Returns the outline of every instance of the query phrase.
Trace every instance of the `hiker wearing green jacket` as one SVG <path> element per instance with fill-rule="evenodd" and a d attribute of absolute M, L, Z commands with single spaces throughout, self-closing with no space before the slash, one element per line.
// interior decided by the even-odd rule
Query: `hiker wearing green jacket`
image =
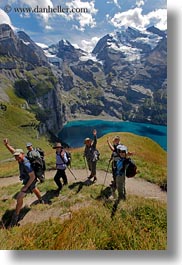
<path fill-rule="evenodd" d="M 92 179 L 93 177 L 93 181 L 95 181 L 97 180 L 96 173 L 96 168 L 97 162 L 99 158 L 99 153 L 97 149 L 96 150 L 97 140 L 97 132 L 94 128 L 93 133 L 93 142 L 90 138 L 86 138 L 84 141 L 85 146 L 84 153 L 84 158 L 86 158 L 87 164 L 90 172 L 91 172 L 89 177 L 88 178 L 88 179 Z"/>

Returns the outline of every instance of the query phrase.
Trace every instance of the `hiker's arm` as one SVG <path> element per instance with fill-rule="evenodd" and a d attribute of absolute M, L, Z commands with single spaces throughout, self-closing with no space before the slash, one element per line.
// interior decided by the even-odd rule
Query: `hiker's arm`
<path fill-rule="evenodd" d="M 93 133 L 94 139 L 92 145 L 95 149 L 96 148 L 97 140 L 97 132 L 94 128 Z"/>
<path fill-rule="evenodd" d="M 63 149 L 61 153 L 62 154 L 60 154 L 62 158 L 64 163 L 67 163 L 68 161 L 66 153 Z"/>
<path fill-rule="evenodd" d="M 135 152 L 129 152 L 128 150 L 128 156 L 131 156 L 135 155 Z"/>
<path fill-rule="evenodd" d="M 108 138 L 107 141 L 108 145 L 112 152 L 113 150 L 114 152 L 114 147 L 113 146 L 110 142 Z"/>
<path fill-rule="evenodd" d="M 29 173 L 29 179 L 25 186 L 21 189 L 22 192 L 26 192 L 26 191 L 35 179 L 35 175 L 34 171 L 33 171 Z"/>
<path fill-rule="evenodd" d="M 13 154 L 15 151 L 15 150 L 9 143 L 7 138 L 6 138 L 3 140 L 4 144 L 9 151 Z"/>

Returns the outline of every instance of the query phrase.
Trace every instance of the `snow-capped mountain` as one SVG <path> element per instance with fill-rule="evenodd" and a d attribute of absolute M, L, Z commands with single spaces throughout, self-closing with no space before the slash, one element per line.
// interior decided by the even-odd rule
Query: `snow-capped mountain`
<path fill-rule="evenodd" d="M 51 109 L 51 118 L 43 119 L 42 122 L 47 124 L 48 129 L 55 128 L 54 121 L 58 124 L 59 129 L 66 120 L 71 119 L 80 119 L 84 117 L 115 118 L 121 120 L 128 120 L 144 122 L 151 122 L 159 124 L 166 124 L 167 120 L 167 40 L 166 33 L 154 27 L 152 27 L 143 32 L 130 27 L 126 29 L 108 34 L 103 37 L 98 41 L 91 54 L 76 47 L 66 40 L 61 40 L 57 43 L 47 47 L 35 44 L 26 33 L 22 32 L 15 34 L 9 26 L 5 25 L 0 25 L 0 55 L 2 56 L 0 62 L 0 69 L 4 69 L 4 75 L 11 76 L 12 82 L 16 82 L 20 77 L 16 69 L 20 69 L 21 74 L 21 78 L 25 79 L 27 90 L 35 91 L 34 81 L 40 77 L 33 77 L 34 73 L 27 73 L 30 71 L 36 71 L 36 67 L 45 67 L 53 73 L 45 77 L 47 83 L 49 76 L 51 81 L 47 84 L 46 89 L 40 84 L 42 92 L 36 95 L 39 106 L 48 113 L 48 105 Z M 49 91 L 48 95 L 43 94 Z M 51 94 L 54 99 L 51 99 Z"/>

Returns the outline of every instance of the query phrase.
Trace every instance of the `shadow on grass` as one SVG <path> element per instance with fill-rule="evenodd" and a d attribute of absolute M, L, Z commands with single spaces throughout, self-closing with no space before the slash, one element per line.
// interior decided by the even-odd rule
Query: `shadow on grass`
<path fill-rule="evenodd" d="M 104 189 L 102 188 L 99 195 L 94 199 L 98 200 L 102 200 L 109 199 L 109 198 L 113 193 L 111 186 L 109 186 Z"/>
<path fill-rule="evenodd" d="M 79 193 L 82 189 L 84 186 L 89 186 L 94 184 L 95 183 L 94 179 L 93 181 L 89 179 L 84 180 L 86 181 L 82 181 L 76 182 L 68 186 L 70 188 L 68 189 L 73 189 L 78 186 L 78 188 L 76 192 L 77 193 Z"/>
<path fill-rule="evenodd" d="M 43 204 L 47 204 L 51 205 L 52 203 L 52 201 L 51 201 L 54 197 L 58 197 L 60 192 L 61 191 L 55 190 L 48 190 L 42 197 L 43 202 L 42 203 Z M 31 206 L 34 205 L 42 204 L 41 203 L 39 200 L 34 200 L 36 201 L 32 202 Z"/>
<path fill-rule="evenodd" d="M 3 229 L 7 229 L 9 226 L 13 215 L 15 211 L 15 209 L 10 209 L 12 210 L 6 210 L 6 211 L 3 215 L 0 222 L 0 228 Z M 25 216 L 30 210 L 30 208 L 26 206 L 22 208 L 20 212 L 18 221 L 22 220 Z"/>

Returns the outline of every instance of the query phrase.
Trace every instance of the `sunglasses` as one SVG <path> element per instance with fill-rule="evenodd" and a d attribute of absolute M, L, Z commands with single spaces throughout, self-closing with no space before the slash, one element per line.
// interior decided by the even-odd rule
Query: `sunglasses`
<path fill-rule="evenodd" d="M 120 151 L 119 149 L 119 153 L 126 153 L 126 151 Z"/>

